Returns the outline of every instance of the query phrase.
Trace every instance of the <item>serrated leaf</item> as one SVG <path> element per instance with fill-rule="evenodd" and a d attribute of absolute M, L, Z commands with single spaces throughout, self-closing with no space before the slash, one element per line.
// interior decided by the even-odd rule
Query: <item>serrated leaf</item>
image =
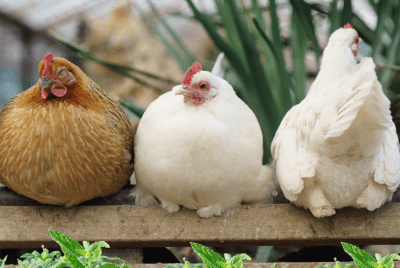
<path fill-rule="evenodd" d="M 129 266 L 123 265 L 121 266 L 116 264 L 108 263 L 103 263 L 102 265 L 101 263 L 101 268 L 116 268 L 123 267 L 123 268 L 127 267 L 129 268 Z"/>
<path fill-rule="evenodd" d="M 232 258 L 230 254 L 225 253 L 224 256 L 225 260 L 228 262 L 229 262 L 231 258 Z"/>
<path fill-rule="evenodd" d="M 385 265 L 391 261 L 393 262 L 393 260 L 400 260 L 400 256 L 397 254 L 390 254 L 388 255 L 384 257 L 383 258 L 381 254 L 381 257 L 378 261 L 378 263 Z"/>
<path fill-rule="evenodd" d="M 346 253 L 347 253 L 352 257 L 355 264 L 359 267 L 367 266 L 368 268 L 369 262 L 376 263 L 376 260 L 369 254 L 357 247 L 353 245 L 346 243 L 342 242 L 343 249 L 344 249 Z"/>
<path fill-rule="evenodd" d="M 192 243 L 190 243 L 193 249 L 202 259 L 207 268 L 220 268 L 223 266 L 221 266 L 216 262 L 225 262 L 225 260 L 217 253 L 206 247 L 196 243 L 190 242 Z"/>
<path fill-rule="evenodd" d="M 379 264 L 375 262 L 369 261 L 368 261 L 368 266 L 366 267 L 377 268 L 384 268 Z"/>
<path fill-rule="evenodd" d="M 235 264 L 239 262 L 242 262 L 244 260 L 251 260 L 250 256 L 249 256 L 246 254 L 238 254 L 234 256 L 230 259 L 230 263 L 234 265 Z"/>
<path fill-rule="evenodd" d="M 70 264 L 76 268 L 84 268 L 83 264 L 77 258 L 81 256 L 80 255 L 76 250 L 78 249 L 82 250 L 84 249 L 78 242 L 59 232 L 53 230 L 49 230 L 50 234 L 53 239 L 54 240 L 60 245 L 62 250 L 64 253 L 66 258 Z"/>
<path fill-rule="evenodd" d="M 109 260 L 116 261 L 127 262 L 117 257 L 112 257 L 102 256 L 99 258 L 103 261 Z"/>
<path fill-rule="evenodd" d="M 87 262 L 87 258 L 85 256 L 81 256 L 77 258 L 82 265 L 85 266 L 86 266 Z"/>
<path fill-rule="evenodd" d="M 216 262 L 220 267 L 225 268 L 233 268 L 231 265 L 225 262 L 216 261 L 218 262 Z M 206 267 L 208 267 L 207 265 Z"/>
<path fill-rule="evenodd" d="M 90 253 L 94 251 L 103 247 L 104 248 L 110 248 L 109 244 L 104 241 L 99 241 L 94 243 L 89 246 L 88 251 Z"/>
<path fill-rule="evenodd" d="M 378 253 L 376 253 L 375 255 L 375 259 L 377 260 L 378 264 L 382 258 L 382 255 Z"/>
<path fill-rule="evenodd" d="M 164 268 L 183 268 L 182 265 L 176 264 L 173 266 L 167 266 Z"/>
<path fill-rule="evenodd" d="M 86 256 L 88 252 L 86 250 L 76 249 L 76 252 L 80 254 L 82 256 Z"/>
<path fill-rule="evenodd" d="M 88 246 L 89 248 L 90 244 L 88 241 L 83 241 L 83 245 L 84 249 L 88 251 Z"/>
<path fill-rule="evenodd" d="M 7 256 L 5 256 L 5 257 L 2 261 L 1 259 L 1 263 L 0 268 L 4 268 L 5 267 L 5 263 L 7 259 Z"/>

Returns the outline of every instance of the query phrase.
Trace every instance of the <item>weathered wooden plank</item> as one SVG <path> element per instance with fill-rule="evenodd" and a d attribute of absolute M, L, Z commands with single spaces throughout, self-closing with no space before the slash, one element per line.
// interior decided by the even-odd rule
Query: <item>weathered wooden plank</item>
<path fill-rule="evenodd" d="M 183 209 L 179 212 L 171 214 L 158 206 L 82 206 L 70 208 L 43 206 L 23 207 L 4 206 L 0 208 L 0 248 L 23 248 L 38 247 L 43 244 L 47 247 L 58 247 L 51 239 L 48 230 L 56 230 L 66 234 L 76 240 L 96 241 L 105 240 L 113 247 L 181 246 L 187 246 L 191 242 L 217 246 L 244 245 L 325 245 L 338 244 L 343 241 L 355 244 L 400 244 L 400 203 L 391 203 L 373 212 L 349 208 L 339 210 L 337 214 L 329 218 L 318 219 L 313 217 L 310 212 L 288 204 L 274 205 L 262 204 L 238 207 L 233 215 L 203 219 L 199 218 L 195 211 Z"/>

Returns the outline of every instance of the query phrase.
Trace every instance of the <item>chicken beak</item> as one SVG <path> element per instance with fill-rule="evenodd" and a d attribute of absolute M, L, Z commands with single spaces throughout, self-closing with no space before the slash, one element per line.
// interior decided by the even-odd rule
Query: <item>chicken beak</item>
<path fill-rule="evenodd" d="M 51 87 L 56 83 L 52 80 L 50 80 L 47 76 L 46 78 L 42 78 L 39 85 L 40 90 L 43 90 L 45 88 Z"/>
<path fill-rule="evenodd" d="M 182 95 L 186 96 L 191 92 L 187 90 L 182 86 L 177 86 L 173 88 L 173 90 L 175 93 L 175 95 Z"/>

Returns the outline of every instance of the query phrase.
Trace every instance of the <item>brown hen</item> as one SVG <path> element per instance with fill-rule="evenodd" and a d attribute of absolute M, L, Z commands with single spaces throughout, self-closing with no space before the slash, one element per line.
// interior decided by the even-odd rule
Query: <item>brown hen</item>
<path fill-rule="evenodd" d="M 133 171 L 133 132 L 132 127 L 122 107 L 94 82 L 82 72 L 81 68 L 62 58 L 53 58 L 50 52 L 39 65 L 40 80 L 34 86 L 11 99 L 0 111 L 0 179 L 2 183 L 18 193 L 44 203 L 59 205 L 70 207 L 92 198 L 114 194 L 127 184 Z"/>

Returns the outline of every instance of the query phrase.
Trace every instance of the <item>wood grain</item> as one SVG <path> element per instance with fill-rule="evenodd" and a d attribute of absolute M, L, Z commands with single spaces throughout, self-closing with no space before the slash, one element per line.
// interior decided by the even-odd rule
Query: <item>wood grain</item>
<path fill-rule="evenodd" d="M 341 242 L 347 242 L 355 244 L 400 244 L 400 203 L 391 203 L 373 212 L 362 209 L 347 208 L 340 210 L 333 217 L 320 219 L 314 218 L 310 212 L 288 204 L 274 205 L 263 204 L 244 206 L 235 209 L 233 215 L 203 219 L 199 218 L 195 211 L 183 209 L 176 213 L 171 214 L 158 206 L 136 206 L 132 205 L 114 206 L 81 206 L 70 208 L 43 206 L 8 206 L 0 207 L 0 248 L 27 248 L 45 246 L 51 248 L 58 247 L 49 235 L 48 230 L 57 230 L 80 242 L 84 240 L 92 242 L 103 240 L 109 243 L 113 247 L 183 246 L 187 246 L 191 242 L 196 242 L 207 246 L 258 245 L 337 245 Z"/>

